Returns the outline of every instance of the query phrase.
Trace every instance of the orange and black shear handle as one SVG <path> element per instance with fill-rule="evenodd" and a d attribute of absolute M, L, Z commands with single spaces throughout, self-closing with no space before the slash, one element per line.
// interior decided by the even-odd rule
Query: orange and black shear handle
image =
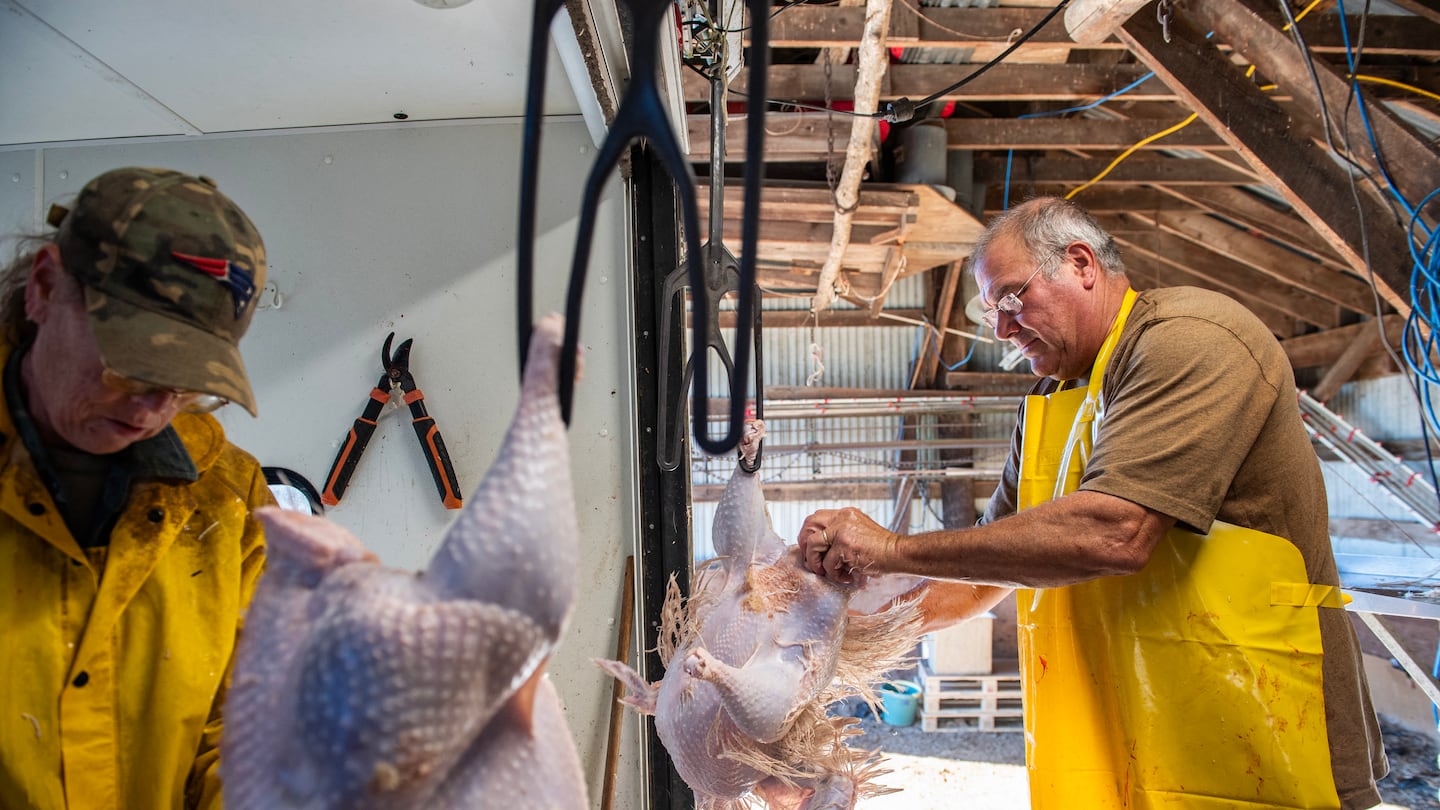
<path fill-rule="evenodd" d="M 451 461 L 434 419 L 426 411 L 423 394 L 417 386 L 409 368 L 409 357 L 413 339 L 404 340 L 392 355 L 390 350 L 394 335 L 393 331 L 387 337 L 382 348 L 381 359 L 384 372 L 371 392 L 363 412 L 353 423 L 332 465 L 321 495 L 322 503 L 333 506 L 339 503 L 366 447 L 375 430 L 379 415 L 396 390 L 400 391 L 412 417 L 412 424 L 423 451 L 442 502 L 447 509 L 459 509 L 462 502 Z"/>

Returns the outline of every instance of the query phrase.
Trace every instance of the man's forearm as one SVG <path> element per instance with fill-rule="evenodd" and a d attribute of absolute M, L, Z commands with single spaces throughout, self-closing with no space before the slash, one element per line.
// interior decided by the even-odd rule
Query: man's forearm
<path fill-rule="evenodd" d="M 1132 573 L 1144 567 L 1155 544 L 1173 524 L 1174 520 L 1119 498 L 1095 492 L 1078 492 L 988 524 L 964 530 L 945 530 L 897 537 L 885 569 L 934 578 L 1012 587 L 1055 587 L 1107 576 Z"/>
<path fill-rule="evenodd" d="M 922 620 L 922 632 L 929 632 L 951 626 L 981 615 L 990 610 L 1013 590 L 1009 587 L 943 580 L 931 580 L 925 587 L 919 603 Z"/>

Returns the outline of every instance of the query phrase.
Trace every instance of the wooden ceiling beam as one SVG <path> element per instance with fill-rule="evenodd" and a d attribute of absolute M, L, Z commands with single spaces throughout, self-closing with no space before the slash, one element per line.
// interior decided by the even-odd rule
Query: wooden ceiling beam
<path fill-rule="evenodd" d="M 1180 94 L 1210 128 L 1233 145 L 1266 180 L 1358 272 L 1364 272 L 1363 236 L 1384 297 L 1406 314 L 1409 306 L 1403 295 L 1409 276 L 1409 252 L 1404 232 L 1378 200 L 1359 192 L 1363 222 L 1356 214 L 1349 179 L 1332 159 L 1307 142 L 1289 136 L 1289 117 L 1217 49 L 1206 46 L 1205 32 L 1180 13 L 1171 23 L 1172 40 L 1179 38 L 1179 44 L 1166 43 L 1153 14 L 1132 16 L 1120 33 L 1139 57 Z M 1215 5 L 1235 6 L 1234 0 L 1215 0 Z"/>
<path fill-rule="evenodd" d="M 1078 43 L 1086 45 L 1098 44 L 1108 39 L 1131 16 L 1146 4 L 1149 0 L 1074 0 L 1064 13 L 1065 26 L 1071 38 Z"/>
<path fill-rule="evenodd" d="M 1359 334 L 1326 371 L 1319 383 L 1310 390 L 1310 395 L 1321 403 L 1328 402 L 1346 382 L 1353 378 L 1363 363 L 1375 354 L 1380 351 L 1379 329 L 1364 329 Z"/>
<path fill-rule="evenodd" d="M 1390 2 L 1414 15 L 1424 18 L 1440 26 L 1440 4 L 1433 0 L 1390 0 Z"/>
<path fill-rule="evenodd" d="M 1364 52 L 1367 56 L 1392 55 L 1430 59 L 1440 57 L 1440 23 L 1423 17 L 1371 14 L 1364 21 L 1359 15 L 1347 14 L 1345 20 L 1352 48 L 1363 23 L 1366 32 Z M 1300 29 L 1309 51 L 1314 54 L 1346 54 L 1346 38 L 1338 14 L 1311 14 L 1301 22 Z M 1250 4 L 1252 12 L 1279 34 L 1285 23 L 1283 16 L 1276 9 L 1274 3 L 1267 0 L 1262 5 Z M 1253 52 L 1232 40 L 1218 28 L 1214 28 L 1217 38 L 1226 37 L 1224 42 L 1249 58 Z M 1346 10 L 1355 10 L 1361 4 L 1351 3 Z M 1278 80 L 1278 75 L 1271 73 L 1270 78 Z"/>
<path fill-rule="evenodd" d="M 790 222 L 833 223 L 834 202 L 824 183 L 768 183 L 761 189 L 761 203 L 764 219 L 776 222 Z M 884 189 L 871 186 L 862 190 L 855 222 L 894 226 L 907 218 L 912 220 L 918 215 L 920 200 L 918 194 L 904 187 Z M 738 218 L 743 200 L 743 187 L 728 182 L 724 190 L 724 209 Z M 709 183 L 702 178 L 697 185 L 701 219 L 708 215 Z"/>
<path fill-rule="evenodd" d="M 1137 154 L 1122 162 L 1097 183 L 1106 185 L 1139 183 L 1163 185 L 1246 185 L 1255 182 L 1252 176 L 1208 161 L 1160 158 L 1149 160 Z M 1011 184 L 1035 183 L 1048 184 L 1080 184 L 1095 178 L 1110 165 L 1111 160 L 1102 158 L 1091 159 L 1017 155 L 1007 168 L 1006 158 L 977 158 L 974 162 L 975 181 L 987 183 L 1003 183 L 1009 174 Z M 1084 205 L 1083 194 L 1077 201 Z"/>
<path fill-rule="evenodd" d="M 912 19 L 915 47 L 942 49 L 973 49 L 981 53 L 971 56 L 972 62 L 983 62 L 1010 43 L 1014 30 L 1028 31 L 1048 13 L 1048 8 L 923 7 L 918 19 L 914 9 L 900 5 L 894 14 Z M 770 23 L 771 48 L 854 48 L 860 40 L 864 21 L 863 8 L 800 5 L 787 9 Z M 1418 17 L 1371 15 L 1367 23 L 1366 53 L 1382 53 L 1431 58 L 1440 57 L 1440 27 L 1430 14 Z M 1334 14 L 1309 16 L 1303 23 L 1306 42 L 1313 53 L 1344 54 L 1345 41 Z M 1013 52 L 1012 61 L 1022 61 L 1030 51 L 1052 51 L 1057 47 L 1082 48 L 1058 21 L 1052 21 Z M 1124 50 L 1124 44 L 1112 36 L 1098 42 L 1083 42 L 1083 49 Z M 1354 15 L 1346 16 L 1352 42 L 1360 23 L 1360 17 Z"/>
<path fill-rule="evenodd" d="M 894 12 L 914 20 L 918 47 L 986 50 L 1008 46 L 1015 30 L 1029 31 L 1048 13 L 1048 9 L 996 8 L 952 8 L 924 7 L 917 18 L 915 9 L 901 3 Z M 860 41 L 864 20 L 863 10 L 821 6 L 795 6 L 776 16 L 770 26 L 769 37 L 771 48 L 853 47 Z M 1052 21 L 1016 50 L 1014 55 L 1021 58 L 1028 51 L 1076 45 L 1059 21 Z M 1123 50 L 1123 45 L 1115 40 L 1092 47 Z"/>
<path fill-rule="evenodd" d="M 909 321 L 922 321 L 927 313 L 920 309 L 886 309 L 878 318 L 866 310 L 832 309 L 826 312 L 821 323 L 824 328 L 883 327 L 903 327 L 909 329 L 915 328 L 912 323 L 883 317 L 884 314 L 894 315 Z M 811 325 L 813 318 L 809 310 L 765 310 L 763 317 L 764 329 L 779 328 L 803 328 Z M 734 310 L 721 310 L 719 320 L 720 328 L 734 328 L 737 315 Z"/>
<path fill-rule="evenodd" d="M 953 118 L 944 120 L 949 150 L 1099 150 L 1118 151 L 1126 149 L 1163 127 L 1150 118 L 1107 121 L 1088 119 L 1013 119 Z M 830 115 L 816 111 L 766 113 L 766 162 L 819 162 L 825 160 L 833 144 L 843 144 L 850 133 L 853 119 L 845 114 Z M 1183 149 L 1215 153 L 1231 153 L 1232 147 L 1205 126 L 1190 126 L 1140 148 L 1146 152 Z M 708 113 L 687 116 L 691 163 L 709 163 L 710 121 Z M 744 114 L 730 117 L 726 127 L 726 161 L 738 163 L 745 159 Z M 875 141 L 879 140 L 878 121 L 875 127 Z"/>
<path fill-rule="evenodd" d="M 840 155 L 851 133 L 852 119 L 847 115 L 828 115 L 824 112 L 805 111 L 793 113 L 766 112 L 765 162 L 824 162 L 832 153 L 832 145 Z M 687 126 L 690 148 L 688 159 L 691 163 L 708 164 L 710 160 L 711 123 L 709 114 L 687 115 Z M 735 163 L 746 160 L 746 134 L 744 130 L 745 114 L 727 118 L 725 129 L 725 161 Z M 879 130 L 877 121 L 874 139 L 879 142 Z"/>
<path fill-rule="evenodd" d="M 801 480 L 797 481 L 768 481 L 762 485 L 766 502 L 822 502 L 849 503 L 890 500 L 893 496 L 893 484 L 886 482 L 813 482 Z M 725 484 L 696 484 L 691 489 L 691 500 L 698 503 L 718 501 L 724 493 Z M 974 479 L 976 498 L 990 498 L 1002 470 L 997 469 L 990 473 L 983 472 Z M 939 500 L 940 481 L 917 482 L 917 487 L 928 491 L 931 500 Z M 917 489 L 915 497 L 923 490 Z"/>
<path fill-rule="evenodd" d="M 1247 302 L 1258 300 L 1288 318 L 1298 320 L 1323 329 L 1339 326 L 1340 312 L 1338 306 L 1246 265 L 1175 236 L 1163 233 L 1151 233 L 1144 235 L 1116 236 L 1128 263 L 1132 255 L 1147 257 L 1153 262 L 1191 276 L 1200 278 L 1234 298 Z M 1181 284 L 1193 283 L 1182 279 Z M 1258 313 L 1261 308 L 1251 306 Z"/>
<path fill-rule="evenodd" d="M 960 260 L 932 270 L 931 275 L 944 272 L 938 287 L 932 282 L 930 288 L 933 294 L 932 308 L 936 314 L 931 322 L 947 327 L 951 326 L 952 314 L 963 319 L 964 301 L 958 301 L 965 262 Z M 948 345 L 958 339 L 947 332 L 938 336 L 938 349 L 930 349 L 930 341 L 937 341 L 937 334 L 930 330 L 924 337 L 924 352 L 917 365 L 916 378 L 923 381 L 923 385 L 911 387 L 936 388 L 941 380 L 937 375 L 939 365 Z"/>
<path fill-rule="evenodd" d="M 1132 211 L 1148 211 L 1171 210 L 1194 211 L 1195 207 L 1179 197 L 1166 193 L 1158 188 L 1141 185 L 1114 184 L 1094 187 L 1084 190 L 1082 199 L 1076 199 L 1085 209 L 1095 215 L 1128 213 Z M 1054 184 L 1032 185 L 1019 185 L 1012 182 L 1010 201 L 1012 206 L 1032 196 L 1063 196 L 1073 187 Z M 985 205 L 987 214 L 995 214 L 1004 209 L 1004 187 L 1000 184 L 987 184 Z M 1203 189 L 1209 187 L 1195 186 L 1186 189 Z"/>
<path fill-rule="evenodd" d="M 1266 275 L 1359 314 L 1373 313 L 1375 305 L 1372 289 L 1361 280 L 1338 272 L 1287 249 L 1258 238 L 1243 230 L 1203 213 L 1164 212 L 1147 214 L 1137 212 L 1130 217 L 1232 260 L 1253 268 Z"/>
<path fill-rule="evenodd" d="M 1211 281 L 1204 273 L 1195 271 L 1191 267 L 1165 260 L 1161 255 L 1135 248 L 1124 240 L 1117 238 L 1117 242 L 1125 252 L 1127 270 L 1133 286 L 1138 290 L 1178 286 L 1193 286 L 1224 294 L 1236 300 L 1257 316 L 1273 334 L 1282 339 L 1292 336 L 1298 331 L 1297 320 L 1256 294 L 1237 294 L 1234 290 Z"/>
<path fill-rule="evenodd" d="M 1325 367 L 1334 365 L 1348 348 L 1354 344 L 1364 330 L 1376 331 L 1374 319 L 1325 331 L 1282 340 L 1281 345 L 1295 368 Z M 1399 347 L 1404 326 L 1404 318 L 1398 315 L 1386 315 L 1384 321 L 1386 342 L 1395 347 Z"/>
<path fill-rule="evenodd" d="M 1211 30 L 1256 65 L 1269 79 L 1290 91 L 1296 104 L 1318 119 L 1326 108 L 1355 147 L 1359 160 L 1373 171 L 1378 170 L 1369 139 L 1371 132 L 1390 167 L 1392 179 L 1407 199 L 1416 202 L 1436 188 L 1440 188 L 1440 151 L 1413 131 L 1383 105 L 1367 104 L 1368 115 L 1342 115 L 1353 93 L 1345 71 L 1317 62 L 1312 73 L 1292 37 L 1282 32 L 1271 14 L 1274 3 L 1257 0 L 1219 0 L 1187 4 L 1186 11 L 1204 30 Z M 1415 18 L 1387 18 L 1375 16 L 1367 24 L 1365 54 L 1375 54 L 1378 43 L 1410 31 L 1424 31 L 1433 46 L 1440 46 L 1440 27 Z M 1387 20 L 1400 20 L 1399 27 L 1379 34 Z M 1358 20 L 1350 25 L 1352 41 L 1359 28 Z M 1311 26 L 1304 27 L 1307 45 L 1311 36 Z M 1317 80 L 1325 103 L 1315 94 Z"/>
<path fill-rule="evenodd" d="M 1121 151 L 1144 139 L 1156 131 L 1156 122 L 1145 119 L 1115 120 L 1111 121 L 1079 118 L 1019 119 L 964 119 L 952 118 L 945 121 L 948 149 L 985 149 L 1050 150 L 1079 149 Z M 1230 146 L 1205 127 L 1188 127 L 1141 148 L 1147 150 L 1173 149 L 1214 150 L 1230 150 Z"/>
<path fill-rule="evenodd" d="M 1014 64 L 1001 71 L 992 71 L 941 97 L 938 101 L 1031 101 L 1090 102 L 1122 89 L 1143 76 L 1148 70 L 1138 65 L 1052 64 Z M 919 99 L 949 85 L 967 72 L 965 65 L 892 64 L 880 89 L 880 98 L 890 100 L 905 97 Z M 771 99 L 819 102 L 826 96 L 826 79 L 823 66 L 810 64 L 771 65 L 767 93 Z M 853 101 L 856 65 L 833 65 L 830 80 L 830 96 L 836 101 Z M 1126 100 L 1175 102 L 1179 95 L 1154 78 L 1127 92 Z M 686 101 L 709 103 L 709 81 L 687 70 L 682 82 Z M 748 69 L 743 69 L 729 86 L 739 99 L 748 89 Z"/>
<path fill-rule="evenodd" d="M 1157 191 L 1188 203 L 1201 210 L 1225 217 L 1250 229 L 1259 235 L 1285 245 L 1337 270 L 1348 270 L 1349 266 L 1323 240 L 1317 239 L 1314 232 L 1305 221 L 1287 211 L 1283 211 L 1258 197 L 1239 188 L 1215 187 L 1157 187 Z"/>

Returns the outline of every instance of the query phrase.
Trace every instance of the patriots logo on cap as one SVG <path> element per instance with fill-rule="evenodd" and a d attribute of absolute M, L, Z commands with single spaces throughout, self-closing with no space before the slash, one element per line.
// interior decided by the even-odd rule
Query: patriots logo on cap
<path fill-rule="evenodd" d="M 171 251 L 173 257 L 213 277 L 229 290 L 235 303 L 235 314 L 238 319 L 255 293 L 255 288 L 252 275 L 227 259 L 200 257 Z"/>

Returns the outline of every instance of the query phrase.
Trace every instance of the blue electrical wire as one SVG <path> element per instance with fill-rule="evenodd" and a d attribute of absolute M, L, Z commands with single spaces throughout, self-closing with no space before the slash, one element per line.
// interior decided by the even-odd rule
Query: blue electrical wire
<path fill-rule="evenodd" d="M 1084 105 L 1053 111 L 1030 113 L 1019 115 L 1016 119 L 1024 119 L 1057 116 L 1074 112 L 1080 112 L 1092 109 L 1110 100 L 1129 92 L 1155 76 L 1155 72 L 1151 71 L 1141 77 L 1125 87 Z M 1008 210 L 1011 170 L 1014 150 L 1012 146 L 1007 152 L 1007 158 L 1002 210 Z"/>
<path fill-rule="evenodd" d="M 1433 407 L 1431 387 L 1440 384 L 1440 374 L 1432 360 L 1437 344 L 1436 326 L 1440 323 L 1440 229 L 1431 230 L 1419 218 L 1419 212 L 1440 193 L 1439 188 L 1425 196 L 1413 210 L 1407 228 L 1408 241 L 1413 262 L 1410 287 L 1411 308 L 1402 333 L 1402 356 L 1417 379 L 1423 413 L 1431 429 L 1440 434 L 1440 422 Z M 1423 238 L 1417 238 L 1417 225 Z M 1422 332 L 1428 332 L 1428 337 L 1422 336 Z"/>
<path fill-rule="evenodd" d="M 940 357 L 940 343 L 938 339 L 934 345 L 933 351 L 936 356 L 938 364 L 948 371 L 954 372 L 967 364 L 972 358 L 976 347 L 980 341 L 972 339 L 966 356 L 953 365 L 948 364 Z M 912 369 L 918 363 L 922 339 L 922 335 L 935 328 L 927 319 L 926 325 L 917 328 L 916 336 L 912 346 Z"/>
<path fill-rule="evenodd" d="M 1440 230 L 1432 231 L 1420 218 L 1420 213 L 1440 191 L 1434 189 L 1413 207 L 1399 190 L 1389 172 L 1372 125 L 1365 100 L 1359 84 L 1357 58 L 1349 36 L 1344 0 L 1339 0 L 1336 10 L 1342 33 L 1348 71 L 1351 100 L 1358 106 L 1362 122 L 1379 171 L 1385 182 L 1386 190 L 1409 215 L 1406 238 L 1412 261 L 1409 295 L 1411 310 L 1406 319 L 1401 340 L 1401 356 L 1415 379 L 1415 387 L 1421 412 L 1422 435 L 1429 430 L 1440 434 L 1440 420 L 1435 411 L 1432 388 L 1440 385 L 1440 371 L 1431 359 L 1437 348 L 1437 328 L 1440 324 L 1440 250 L 1437 246 Z M 1435 665 L 1440 669 L 1440 651 Z M 1347 131 L 1342 121 L 1341 132 Z M 1431 479 L 1436 480 L 1432 467 Z"/>
<path fill-rule="evenodd" d="M 1412 217 L 1418 212 L 1412 208 L 1398 189 L 1389 172 L 1386 163 L 1383 159 L 1358 82 L 1355 58 L 1348 33 L 1348 26 L 1346 21 L 1344 0 L 1339 0 L 1337 10 L 1346 55 L 1350 88 L 1376 159 L 1376 163 L 1391 193 Z"/>

